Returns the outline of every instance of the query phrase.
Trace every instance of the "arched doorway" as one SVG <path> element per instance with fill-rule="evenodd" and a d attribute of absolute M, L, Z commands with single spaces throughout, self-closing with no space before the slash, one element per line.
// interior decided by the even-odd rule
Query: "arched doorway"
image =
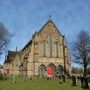
<path fill-rule="evenodd" d="M 50 63 L 47 67 L 47 76 L 50 77 L 54 77 L 56 74 L 56 66 L 55 65 L 51 63 L 51 65 Z"/>
<path fill-rule="evenodd" d="M 43 64 L 42 64 L 39 66 L 38 73 L 40 77 L 45 77 L 46 73 L 46 66 Z"/>
<path fill-rule="evenodd" d="M 62 65 L 58 65 L 57 70 L 58 73 L 61 74 L 62 74 L 63 70 L 63 66 Z"/>

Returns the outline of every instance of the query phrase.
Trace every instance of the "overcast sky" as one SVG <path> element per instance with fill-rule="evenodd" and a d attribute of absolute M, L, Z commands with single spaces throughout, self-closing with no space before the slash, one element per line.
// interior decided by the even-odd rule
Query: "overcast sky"
<path fill-rule="evenodd" d="M 78 32 L 83 29 L 89 32 L 90 26 L 90 0 L 0 0 L 0 22 L 4 24 L 7 29 L 12 33 L 14 34 L 13 39 L 12 37 L 11 42 L 9 48 L 11 50 L 15 50 L 15 49 L 17 45 L 19 49 L 22 49 L 29 40 L 31 39 L 33 33 L 34 35 L 35 31 L 39 31 L 40 28 L 48 21 L 49 17 L 49 15 L 52 15 L 52 19 L 62 34 L 66 36 L 68 44 L 69 43 L 75 38 L 75 37 Z M 2 63 L 4 59 L 2 60 L 1 58 L 0 62 Z"/>

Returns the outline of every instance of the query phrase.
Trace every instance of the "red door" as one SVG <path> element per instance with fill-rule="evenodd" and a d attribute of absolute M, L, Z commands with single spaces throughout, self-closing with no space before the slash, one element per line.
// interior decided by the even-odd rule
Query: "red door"
<path fill-rule="evenodd" d="M 54 71 L 53 67 L 48 67 L 47 72 L 48 76 L 51 76 L 49 77 L 53 76 L 54 72 Z"/>

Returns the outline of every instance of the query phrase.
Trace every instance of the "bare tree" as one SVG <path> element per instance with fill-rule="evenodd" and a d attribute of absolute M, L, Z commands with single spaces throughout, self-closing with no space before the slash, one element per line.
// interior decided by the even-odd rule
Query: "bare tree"
<path fill-rule="evenodd" d="M 78 67 L 72 67 L 72 73 L 75 74 L 79 74 L 83 73 L 83 69 Z"/>
<path fill-rule="evenodd" d="M 0 54 L 1 56 L 6 49 L 10 40 L 10 36 L 11 36 L 7 29 L 6 29 L 2 23 L 0 23 Z"/>
<path fill-rule="evenodd" d="M 90 63 L 90 37 L 89 33 L 83 30 L 81 31 L 80 31 L 76 39 L 73 44 L 73 54 L 75 58 L 74 62 L 82 65 L 84 70 L 83 75 L 84 76 L 88 75 L 87 74 L 87 67 Z"/>

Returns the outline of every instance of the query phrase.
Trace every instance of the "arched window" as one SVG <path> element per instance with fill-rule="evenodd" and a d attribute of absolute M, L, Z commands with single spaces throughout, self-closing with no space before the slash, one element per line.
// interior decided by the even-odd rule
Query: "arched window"
<path fill-rule="evenodd" d="M 58 72 L 60 75 L 63 71 L 63 66 L 62 65 L 58 65 Z"/>
<path fill-rule="evenodd" d="M 50 57 L 52 57 L 52 35 L 49 36 L 49 37 L 50 49 Z"/>
<path fill-rule="evenodd" d="M 57 41 L 56 43 L 56 56 L 58 59 L 59 55 L 58 51 L 59 49 L 59 45 Z"/>
<path fill-rule="evenodd" d="M 46 72 L 46 66 L 43 64 L 42 63 L 39 67 L 38 71 L 39 75 L 43 76 L 41 77 L 45 76 Z"/>
<path fill-rule="evenodd" d="M 45 58 L 46 54 L 46 41 L 44 39 L 43 44 L 43 55 Z"/>

